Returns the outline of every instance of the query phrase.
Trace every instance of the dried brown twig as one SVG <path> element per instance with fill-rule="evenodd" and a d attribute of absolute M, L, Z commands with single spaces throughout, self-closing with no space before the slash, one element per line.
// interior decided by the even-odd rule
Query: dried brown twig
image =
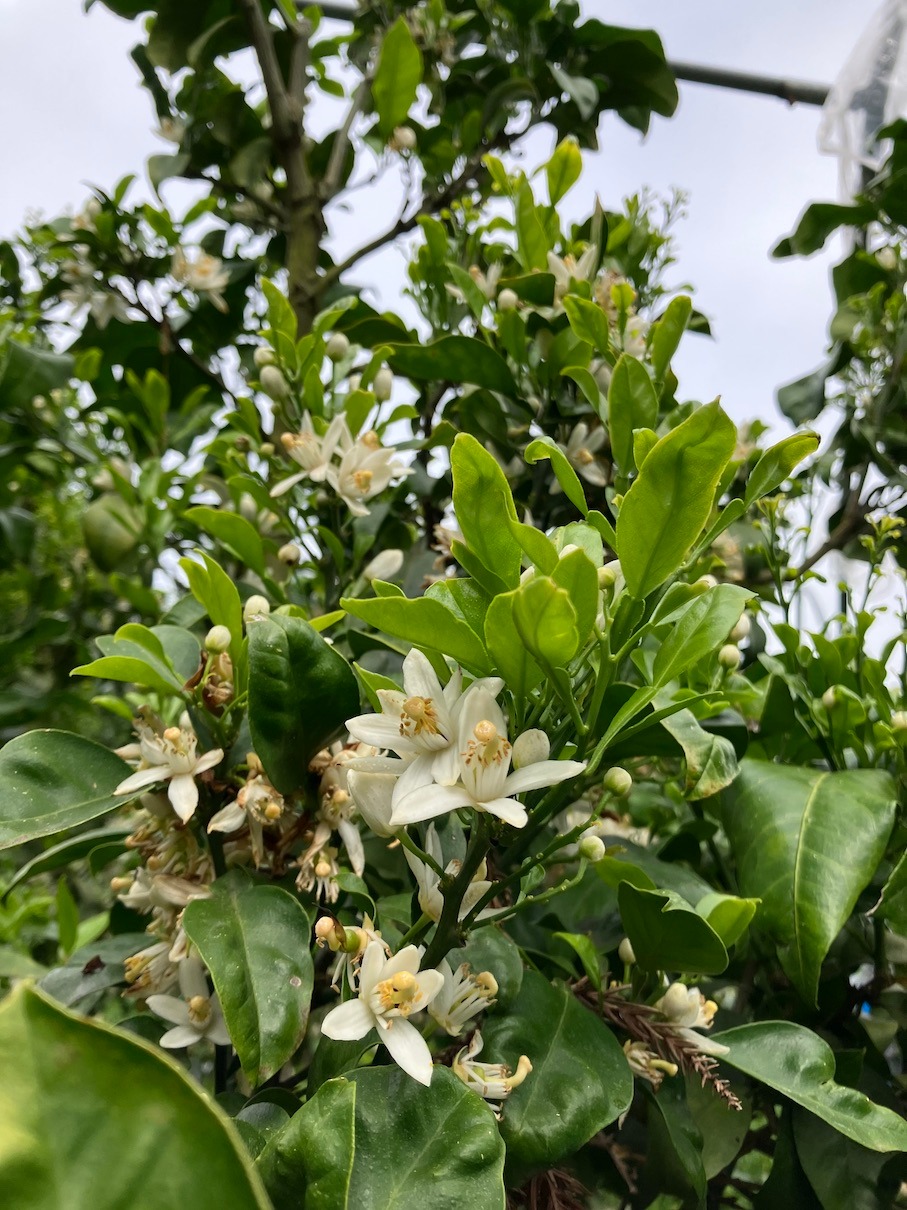
<path fill-rule="evenodd" d="M 550 1169 L 533 1177 L 521 1190 L 508 1194 L 507 1210 L 585 1210 L 588 1191 L 576 1177 L 565 1171 L 557 1169 Z"/>

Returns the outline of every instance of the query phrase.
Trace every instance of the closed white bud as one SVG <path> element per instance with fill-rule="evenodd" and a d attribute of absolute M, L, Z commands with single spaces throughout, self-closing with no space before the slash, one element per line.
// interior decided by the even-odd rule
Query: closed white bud
<path fill-rule="evenodd" d="M 891 727 L 896 730 L 903 731 L 907 730 L 907 711 L 900 710 L 893 713 L 891 717 Z"/>
<path fill-rule="evenodd" d="M 729 643 L 720 649 L 718 655 L 718 661 L 720 666 L 728 670 L 733 670 L 740 666 L 741 658 L 741 653 L 738 647 L 734 643 Z"/>
<path fill-rule="evenodd" d="M 679 981 L 671 984 L 659 1002 L 661 1011 L 668 1020 L 681 1019 L 689 1012 L 690 1000 L 689 989 Z"/>
<path fill-rule="evenodd" d="M 373 391 L 378 402 L 383 402 L 390 399 L 392 392 L 394 380 L 393 372 L 387 367 L 381 367 L 375 375 L 373 382 Z"/>
<path fill-rule="evenodd" d="M 260 369 L 259 380 L 263 391 L 272 399 L 277 402 L 287 401 L 290 395 L 289 385 L 281 370 L 274 365 L 266 365 Z"/>
<path fill-rule="evenodd" d="M 515 310 L 519 303 L 519 298 L 515 291 L 509 288 L 503 288 L 497 296 L 497 308 L 502 311 L 508 311 Z"/>
<path fill-rule="evenodd" d="M 349 389 L 351 393 L 359 389 L 361 382 L 361 373 L 350 374 L 347 381 Z"/>
<path fill-rule="evenodd" d="M 208 632 L 205 639 L 205 650 L 211 654 L 221 654 L 229 649 L 232 639 L 230 630 L 225 625 L 215 625 Z"/>
<path fill-rule="evenodd" d="M 603 779 L 603 788 L 616 797 L 622 798 L 627 796 L 632 788 L 633 782 L 631 774 L 625 769 L 619 766 L 614 766 L 607 771 Z"/>
<path fill-rule="evenodd" d="M 833 710 L 837 705 L 839 701 L 838 686 L 831 686 L 822 694 L 821 702 L 824 708 L 828 711 Z"/>
<path fill-rule="evenodd" d="M 539 729 L 531 729 L 524 732 L 514 741 L 512 751 L 512 762 L 515 769 L 547 760 L 550 753 L 550 744 L 547 734 Z"/>
<path fill-rule="evenodd" d="M 280 561 L 289 566 L 296 566 L 301 560 L 302 556 L 302 552 L 299 546 L 291 542 L 285 544 L 279 549 L 278 554 Z"/>
<path fill-rule="evenodd" d="M 886 247 L 879 250 L 876 255 L 877 261 L 881 268 L 887 271 L 892 271 L 897 268 L 898 262 L 898 257 L 894 248 L 890 247 Z"/>
<path fill-rule="evenodd" d="M 598 579 L 599 587 L 603 589 L 615 589 L 619 591 L 624 586 L 624 578 L 621 566 L 619 560 L 614 559 L 608 562 L 598 569 Z"/>
<path fill-rule="evenodd" d="M 257 347 L 254 352 L 253 357 L 254 363 L 257 368 L 261 369 L 267 366 L 276 364 L 276 356 L 273 350 L 267 346 L 263 345 Z"/>
<path fill-rule="evenodd" d="M 254 595 L 249 597 L 245 603 L 243 610 L 243 618 L 246 623 L 269 615 L 270 611 L 270 605 L 267 599 L 260 595 Z"/>
<path fill-rule="evenodd" d="M 417 137 L 415 131 L 411 128 L 407 126 L 398 126 L 394 130 L 388 144 L 391 150 L 401 152 L 405 151 L 407 152 L 415 150 L 417 143 Z"/>
<path fill-rule="evenodd" d="M 605 856 L 606 848 L 604 842 L 599 836 L 594 835 L 590 835 L 582 838 L 579 844 L 578 849 L 580 856 L 593 863 L 600 861 Z"/>
<path fill-rule="evenodd" d="M 621 961 L 627 965 L 633 965 L 636 961 L 636 956 L 629 938 L 625 937 L 621 942 L 618 948 L 618 955 Z"/>
<path fill-rule="evenodd" d="M 404 552 L 399 549 L 393 548 L 381 552 L 372 559 L 363 570 L 364 579 L 373 580 L 389 581 L 399 572 L 403 565 L 404 559 Z"/>
<path fill-rule="evenodd" d="M 332 334 L 326 343 L 325 350 L 327 357 L 333 362 L 339 362 L 348 354 L 350 347 L 350 342 L 348 337 L 344 333 L 337 332 Z"/>
<path fill-rule="evenodd" d="M 736 644 L 746 639 L 749 635 L 751 631 L 751 622 L 749 616 L 745 613 L 743 613 L 729 635 L 729 641 Z"/>
<path fill-rule="evenodd" d="M 700 593 L 718 586 L 718 580 L 713 575 L 707 574 L 695 581 L 692 587 L 696 588 Z"/>

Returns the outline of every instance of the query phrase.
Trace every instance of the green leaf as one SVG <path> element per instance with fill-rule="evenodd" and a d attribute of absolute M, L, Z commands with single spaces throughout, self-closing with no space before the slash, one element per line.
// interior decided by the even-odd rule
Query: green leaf
<path fill-rule="evenodd" d="M 509 525 L 510 531 L 520 546 L 523 552 L 538 569 L 545 574 L 551 574 L 558 562 L 558 554 L 554 543 L 544 534 L 533 526 L 514 521 L 510 521 Z"/>
<path fill-rule="evenodd" d="M 361 599 L 343 598 L 340 604 L 348 613 L 393 636 L 404 639 L 412 644 L 446 654 L 470 670 L 484 675 L 490 670 L 488 658 L 481 640 L 469 626 L 437 600 L 425 597 L 413 599 L 401 597 Z"/>
<path fill-rule="evenodd" d="M 601 962 L 594 943 L 588 935 L 565 932 L 553 932 L 552 937 L 569 945 L 579 958 L 584 971 L 593 987 L 600 991 L 602 986 Z"/>
<path fill-rule="evenodd" d="M 255 885 L 244 872 L 236 870 L 212 884 L 212 897 L 193 901 L 186 907 L 182 921 L 186 931 L 208 968 L 221 1003 L 227 1028 L 247 1078 L 254 1088 L 275 1073 L 294 1054 L 305 1034 L 313 988 L 313 965 L 309 949 L 311 924 L 301 904 L 290 894 L 277 886 Z"/>
<path fill-rule="evenodd" d="M 630 940 L 640 967 L 649 973 L 662 970 L 708 974 L 721 974 L 728 966 L 727 950 L 715 930 L 687 904 L 672 892 L 644 889 L 623 881 L 618 888 L 618 902 L 625 931 Z"/>
<path fill-rule="evenodd" d="M 575 295 L 569 294 L 563 298 L 563 304 L 571 328 L 578 339 L 592 345 L 599 353 L 607 354 L 610 347 L 610 339 L 608 323 L 604 313 L 599 305 Z M 596 409 L 598 392 L 596 387 Z"/>
<path fill-rule="evenodd" d="M 555 986 L 535 971 L 525 972 L 521 991 L 505 1015 L 490 1017 L 483 1028 L 484 1048 L 481 1060 L 504 1061 L 514 1070 L 521 1055 L 526 1054 L 534 1067 L 530 1076 L 509 1096 L 500 1129 L 507 1145 L 508 1165 L 522 1175 L 554 1165 L 574 1152 L 627 1109 L 633 1096 L 633 1080 L 622 1049 L 610 1030 L 563 987 Z"/>
<path fill-rule="evenodd" d="M 461 433 L 456 436 L 450 455 L 453 480 L 453 504 L 458 524 L 468 547 L 486 568 L 502 580 L 509 590 L 519 583 L 521 559 L 521 546 L 511 532 L 510 524 L 517 521 L 516 511 L 508 482 L 501 467 L 490 453 L 470 434 Z"/>
<path fill-rule="evenodd" d="M 186 519 L 217 540 L 234 556 L 260 576 L 264 574 L 265 568 L 263 543 L 260 534 L 246 518 L 237 513 L 205 506 L 197 506 L 189 509 L 184 514 Z"/>
<path fill-rule="evenodd" d="M 435 1067 L 430 1087 L 419 1085 L 394 1065 L 359 1070 L 348 1078 L 325 1082 L 269 1144 L 258 1160 L 276 1210 L 396 1210 L 419 1202 L 439 1207 L 459 1207 L 467 1190 L 470 1210 L 504 1210 L 505 1196 L 502 1178 L 504 1147 L 491 1112 L 448 1068 Z"/>
<path fill-rule="evenodd" d="M 73 669 L 70 675 L 89 676 L 112 681 L 140 685 L 167 695 L 182 693 L 183 684 L 174 674 L 161 672 L 153 663 L 143 658 L 119 656 L 105 656 Z"/>
<path fill-rule="evenodd" d="M 384 136 L 390 135 L 395 127 L 403 124 L 416 97 L 417 89 L 422 80 L 423 68 L 422 56 L 413 38 L 405 17 L 400 16 L 388 30 L 382 42 L 372 88 L 372 95 L 379 118 L 379 129 Z"/>
<path fill-rule="evenodd" d="M 231 643 L 229 651 L 234 667 L 237 686 L 242 689 L 245 683 L 246 656 L 243 643 L 243 611 L 242 604 L 236 585 L 217 563 L 206 555 L 202 553 L 202 562 L 187 558 L 180 559 L 180 566 L 187 578 L 191 593 L 205 609 L 213 625 L 225 625 L 231 634 Z"/>
<path fill-rule="evenodd" d="M 861 1092 L 835 1083 L 835 1059 L 832 1050 L 824 1040 L 807 1028 L 787 1021 L 764 1021 L 741 1026 L 713 1035 L 713 1039 L 728 1047 L 730 1053 L 722 1057 L 722 1061 L 781 1093 L 826 1122 L 841 1134 L 864 1147 L 877 1152 L 907 1151 L 907 1122 L 899 1115 L 874 1103 Z"/>
<path fill-rule="evenodd" d="M 655 685 L 664 686 L 686 669 L 714 651 L 723 644 L 740 617 L 747 601 L 755 594 L 736 585 L 719 585 L 707 590 L 688 605 L 672 620 L 672 625 L 657 652 L 653 664 L 653 678 Z"/>
<path fill-rule="evenodd" d="M 66 386 L 73 371 L 73 360 L 71 356 L 29 346 L 9 338 L 0 345 L 0 398 L 4 409 L 30 409 L 35 395 L 50 395 L 52 390 Z"/>
<path fill-rule="evenodd" d="M 50 730 L 34 730 L 11 739 L 0 751 L 0 783 L 4 787 L 0 802 L 0 848 L 6 848 L 76 827 L 122 806 L 127 799 L 113 795 L 116 786 L 132 773 L 131 767 L 102 745 L 69 732 Z"/>
<path fill-rule="evenodd" d="M 696 905 L 696 912 L 706 920 L 728 949 L 741 938 L 749 926 L 760 904 L 760 900 L 712 892 L 701 899 Z"/>
<path fill-rule="evenodd" d="M 589 511 L 580 480 L 561 447 L 549 437 L 542 437 L 532 441 L 525 451 L 524 456 L 527 463 L 531 465 L 545 459 L 550 460 L 556 477 L 566 496 L 584 517 Z"/>
<path fill-rule="evenodd" d="M 656 379 L 659 383 L 663 381 L 692 314 L 692 300 L 686 296 L 678 296 L 671 301 L 662 317 L 654 326 L 650 344 L 651 358 Z"/>
<path fill-rule="evenodd" d="M 596 566 L 583 549 L 576 549 L 561 556 L 550 575 L 553 582 L 559 587 L 565 590 L 576 614 L 579 643 L 584 643 L 592 630 L 600 606 L 600 592 Z"/>
<path fill-rule="evenodd" d="M 671 1078 L 663 1083 L 657 1094 L 644 1085 L 644 1095 L 647 1108 L 648 1147 L 644 1185 L 660 1194 L 672 1194 L 682 1198 L 684 1207 L 705 1207 L 706 1177 L 703 1162 L 703 1139 L 687 1104 L 682 1078 Z"/>
<path fill-rule="evenodd" d="M 706 1176 L 710 1180 L 728 1166 L 739 1153 L 749 1129 L 752 1116 L 752 1105 L 741 1089 L 735 1089 L 743 1105 L 742 1111 L 730 1112 L 727 1103 L 715 1094 L 711 1086 L 703 1087 L 698 1076 L 692 1075 L 685 1079 L 686 1100 L 694 1121 L 702 1137 L 702 1161 Z"/>
<path fill-rule="evenodd" d="M 66 1011 L 31 987 L 22 985 L 0 1007 L 0 1119 L 5 1123 L 0 1161 L 0 1181 L 6 1205 L 17 1210 L 45 1210 L 65 1206 L 110 1210 L 141 1204 L 142 1210 L 170 1210 L 185 1203 L 199 1210 L 269 1210 L 269 1202 L 231 1122 L 174 1061 L 146 1043 L 95 1020 L 90 1021 Z"/>
<path fill-rule="evenodd" d="M 634 429 L 654 429 L 658 419 L 658 401 L 651 378 L 644 364 L 628 354 L 622 354 L 613 372 L 608 395 L 608 424 L 612 448 L 618 466 L 622 474 L 627 475 L 635 469 L 637 464 L 634 458 Z"/>
<path fill-rule="evenodd" d="M 40 874 L 62 868 L 87 856 L 100 845 L 116 845 L 125 852 L 125 838 L 134 830 L 132 826 L 120 827 L 92 829 L 67 839 L 40 853 L 20 867 L 2 892 L 2 898 L 6 898 L 15 887 Z"/>
<path fill-rule="evenodd" d="M 797 1108 L 793 1114 L 793 1130 L 797 1153 L 802 1167 L 824 1210 L 879 1210 L 896 1204 L 900 1181 L 882 1171 L 892 1160 L 889 1154 L 870 1150 L 844 1138 L 813 1114 Z"/>
<path fill-rule="evenodd" d="M 311 758 L 342 732 L 346 719 L 355 715 L 359 707 L 358 683 L 348 663 L 311 625 L 299 618 L 274 614 L 249 624 L 249 725 L 254 748 L 274 786 L 283 794 L 293 793 L 305 783 Z"/>
<path fill-rule="evenodd" d="M 858 896 L 871 879 L 882 856 L 894 822 L 896 794 L 891 775 L 880 770 L 857 769 L 831 773 L 746 758 L 736 781 L 724 793 L 724 823 L 738 870 L 739 890 L 744 896 L 762 899 L 758 925 L 772 934 L 778 944 L 780 964 L 805 1000 L 815 1004 L 822 960 L 854 908 Z"/>
<path fill-rule="evenodd" d="M 522 700 L 543 678 L 543 673 L 520 637 L 514 615 L 518 590 L 494 596 L 486 615 L 485 626 L 485 641 L 488 652 L 495 666 L 516 698 Z"/>
<path fill-rule="evenodd" d="M 543 664 L 555 668 L 563 668 L 577 652 L 580 640 L 577 624 L 577 613 L 567 592 L 548 577 L 535 576 L 516 590 L 513 606 L 513 617 L 519 634 L 529 651 Z"/>
<path fill-rule="evenodd" d="M 555 206 L 580 178 L 583 166 L 582 155 L 577 140 L 572 136 L 568 136 L 559 143 L 545 167 L 550 204 Z"/>
<path fill-rule="evenodd" d="M 774 491 L 782 485 L 797 465 L 816 451 L 820 443 L 819 435 L 811 432 L 791 434 L 764 452 L 751 473 L 747 481 L 744 506 L 748 507 L 758 500 Z"/>
<path fill-rule="evenodd" d="M 520 991 L 524 973 L 522 959 L 518 947 L 499 927 L 492 925 L 481 925 L 469 934 L 465 947 L 451 952 L 447 960 L 454 971 L 463 962 L 468 962 L 474 972 L 491 971 L 498 985 L 494 1012 L 506 1011 Z"/>
<path fill-rule="evenodd" d="M 689 800 L 696 801 L 710 797 L 729 785 L 737 775 L 738 767 L 735 750 L 731 741 L 725 737 L 709 733 L 700 726 L 694 714 L 688 710 L 681 710 L 662 720 L 661 725 L 680 745 L 683 750 L 686 769 L 684 793 Z M 656 698 L 656 705 L 668 703 L 662 703 Z"/>
<path fill-rule="evenodd" d="M 894 930 L 902 935 L 907 934 L 907 853 L 905 853 L 898 862 L 888 879 L 883 889 L 880 902 L 876 910 L 883 918 L 888 920 Z"/>
<path fill-rule="evenodd" d="M 473 384 L 515 399 L 520 392 L 504 358 L 482 340 L 464 335 L 450 335 L 426 345 L 397 344 L 388 346 L 387 363 L 394 372 L 416 380 Z"/>
<path fill-rule="evenodd" d="M 543 271 L 547 268 L 547 257 L 549 249 L 549 244 L 530 185 L 524 180 L 516 194 L 516 226 L 520 258 L 526 272 Z"/>
<path fill-rule="evenodd" d="M 708 520 L 719 481 L 736 443 L 736 429 L 716 402 L 699 408 L 655 445 L 624 498 L 617 521 L 618 554 L 630 593 L 640 600 L 665 581 L 680 567 Z"/>

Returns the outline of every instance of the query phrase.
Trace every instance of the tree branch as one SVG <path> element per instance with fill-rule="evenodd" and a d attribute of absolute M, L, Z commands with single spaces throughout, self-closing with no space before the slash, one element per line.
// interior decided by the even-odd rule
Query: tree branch
<path fill-rule="evenodd" d="M 347 150 L 351 142 L 351 130 L 356 117 L 362 110 L 370 88 L 370 79 L 367 75 L 361 81 L 352 98 L 342 126 L 336 132 L 327 169 L 321 185 L 321 195 L 324 200 L 328 200 L 338 192 Z"/>

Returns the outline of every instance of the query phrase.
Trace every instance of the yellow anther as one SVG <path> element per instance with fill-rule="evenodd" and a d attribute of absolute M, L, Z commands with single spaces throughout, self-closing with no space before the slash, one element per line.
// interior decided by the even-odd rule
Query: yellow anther
<path fill-rule="evenodd" d="M 412 1010 L 412 1005 L 418 993 L 418 981 L 412 973 L 403 971 L 380 982 L 375 989 L 382 1010 L 386 1012 L 395 1009 L 406 1015 Z"/>
<path fill-rule="evenodd" d="M 320 859 L 314 867 L 314 871 L 316 878 L 325 879 L 330 877 L 332 873 L 332 866 L 328 860 Z"/>
<path fill-rule="evenodd" d="M 280 805 L 274 801 L 270 801 L 266 806 L 263 813 L 266 819 L 271 822 L 278 820 L 281 816 L 282 812 Z"/>
<path fill-rule="evenodd" d="M 487 720 L 482 720 L 474 727 L 474 735 L 477 741 L 481 744 L 490 744 L 497 738 L 498 734 L 497 729 L 491 721 Z"/>
<path fill-rule="evenodd" d="M 505 1085 L 511 1090 L 523 1083 L 533 1069 L 530 1060 L 526 1055 L 522 1055 L 519 1060 L 516 1070 L 513 1075 L 504 1080 Z"/>
<path fill-rule="evenodd" d="M 167 727 L 163 733 L 163 739 L 171 743 L 176 743 L 180 740 L 181 736 L 180 728 L 176 727 Z"/>
<path fill-rule="evenodd" d="M 376 450 L 381 448 L 381 443 L 378 434 L 373 430 L 369 430 L 360 437 L 360 443 L 368 448 Z"/>
<path fill-rule="evenodd" d="M 475 976 L 475 981 L 479 989 L 486 995 L 490 997 L 496 996 L 498 989 L 498 984 L 493 975 L 489 971 L 481 972 Z"/>
<path fill-rule="evenodd" d="M 198 1025 L 202 1025 L 207 1022 L 211 1014 L 210 1001 L 207 996 L 200 995 L 192 996 L 188 1003 L 189 1015 L 192 1022 Z"/>
<path fill-rule="evenodd" d="M 352 477 L 357 490 L 363 492 L 367 492 L 370 488 L 373 476 L 372 470 L 364 469 L 360 469 L 355 471 Z"/>

